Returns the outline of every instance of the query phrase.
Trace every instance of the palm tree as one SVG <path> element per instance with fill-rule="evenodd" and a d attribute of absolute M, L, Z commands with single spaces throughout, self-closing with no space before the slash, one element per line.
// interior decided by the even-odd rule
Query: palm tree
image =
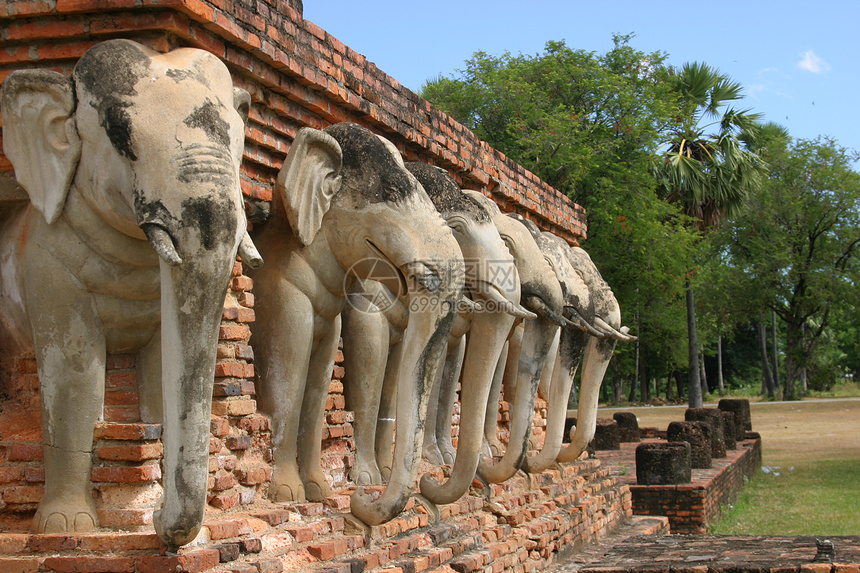
<path fill-rule="evenodd" d="M 729 103 L 743 98 L 741 85 L 707 64 L 695 62 L 685 64 L 675 76 L 678 99 L 678 112 L 662 151 L 656 155 L 652 170 L 665 200 L 679 204 L 682 210 L 702 232 L 720 223 L 723 218 L 738 213 L 750 191 L 762 186 L 766 170 L 765 165 L 746 143 L 755 139 L 760 115 L 729 107 Z M 690 407 L 702 407 L 702 396 L 695 317 L 695 300 L 690 272 L 686 277 L 689 365 L 688 375 Z"/>

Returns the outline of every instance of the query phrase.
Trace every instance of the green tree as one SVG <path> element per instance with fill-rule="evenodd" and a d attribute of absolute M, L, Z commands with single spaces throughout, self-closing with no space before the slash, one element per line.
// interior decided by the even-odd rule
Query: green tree
<path fill-rule="evenodd" d="M 683 337 L 683 320 L 678 321 L 678 296 L 683 294 L 683 277 L 697 230 L 684 225 L 678 207 L 666 203 L 657 194 L 650 158 L 678 109 L 662 53 L 647 54 L 630 47 L 631 36 L 615 36 L 613 49 L 604 54 L 571 49 L 562 42 L 548 42 L 543 52 L 533 56 L 503 54 L 499 58 L 479 51 L 456 76 L 435 78 L 424 85 L 421 95 L 475 132 L 480 137 L 585 207 L 589 215 L 588 239 L 585 246 L 616 293 L 625 321 L 640 337 L 641 363 L 667 368 L 676 367 L 677 353 L 671 342 Z M 619 364 L 630 365 L 629 380 L 635 376 L 635 344 L 620 344 L 617 351 Z"/>
<path fill-rule="evenodd" d="M 663 197 L 669 202 L 678 204 L 699 230 L 704 231 L 718 224 L 724 216 L 738 213 L 749 193 L 761 187 L 766 170 L 758 156 L 746 147 L 744 133 L 753 133 L 760 116 L 747 110 L 738 110 L 728 105 L 743 98 L 741 85 L 716 69 L 702 63 L 687 63 L 673 77 L 678 96 L 676 119 L 668 130 L 668 140 L 662 153 L 656 155 L 653 170 Z M 688 344 L 689 407 L 702 407 L 702 400 L 696 320 L 696 305 L 692 277 L 686 279 L 686 297 Z"/>
<path fill-rule="evenodd" d="M 725 229 L 733 271 L 747 284 L 754 285 L 758 296 L 783 320 L 786 335 L 784 399 L 797 399 L 797 386 L 814 356 L 816 347 L 837 317 L 856 316 L 855 304 L 860 276 L 860 175 L 851 167 L 858 155 L 839 146 L 828 137 L 814 140 L 774 140 L 763 153 L 771 167 L 771 174 L 762 189 L 752 194 L 749 209 L 734 219 L 732 229 Z M 821 359 L 832 363 L 834 354 L 830 353 Z"/>

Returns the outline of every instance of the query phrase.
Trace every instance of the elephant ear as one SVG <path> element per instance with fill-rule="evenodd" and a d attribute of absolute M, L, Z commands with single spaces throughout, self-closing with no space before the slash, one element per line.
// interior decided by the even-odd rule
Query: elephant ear
<path fill-rule="evenodd" d="M 74 115 L 75 107 L 74 85 L 70 79 L 58 73 L 46 70 L 18 70 L 9 75 L 4 82 L 0 96 L 0 113 L 3 119 L 3 151 L 13 165 L 18 182 L 28 192 L 32 205 L 42 213 L 49 224 L 55 222 L 61 213 L 81 155 L 81 142 L 77 132 Z"/>
<path fill-rule="evenodd" d="M 234 86 L 233 93 L 233 106 L 240 115 L 246 126 L 247 126 L 251 103 L 251 97 L 248 91 Z"/>
<path fill-rule="evenodd" d="M 293 142 L 277 180 L 277 188 L 286 209 L 288 220 L 303 247 L 309 244 L 313 241 L 321 226 L 323 217 L 329 210 L 333 196 L 340 189 L 341 181 L 342 149 L 335 139 L 322 131 L 311 128 L 301 128 Z"/>

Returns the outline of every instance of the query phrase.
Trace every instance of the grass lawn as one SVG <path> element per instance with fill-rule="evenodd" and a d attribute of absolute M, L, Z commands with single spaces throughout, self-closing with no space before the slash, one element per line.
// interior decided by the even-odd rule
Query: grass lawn
<path fill-rule="evenodd" d="M 753 430 L 761 433 L 763 444 L 763 469 L 756 473 L 734 506 L 726 511 L 712 532 L 724 534 L 765 535 L 860 535 L 860 398 L 843 398 L 786 402 L 752 402 L 751 409 Z M 621 408 L 637 415 L 640 426 L 653 426 L 664 430 L 671 421 L 683 420 L 686 406 Z M 616 409 L 601 409 L 598 415 L 609 418 Z"/>

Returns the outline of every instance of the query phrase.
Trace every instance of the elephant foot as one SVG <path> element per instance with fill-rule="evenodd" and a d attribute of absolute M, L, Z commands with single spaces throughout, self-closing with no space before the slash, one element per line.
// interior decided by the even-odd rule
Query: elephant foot
<path fill-rule="evenodd" d="M 305 483 L 305 490 L 307 501 L 323 501 L 332 495 L 332 491 L 325 478 L 321 478 L 321 482 L 318 478 L 314 480 L 310 480 Z"/>
<path fill-rule="evenodd" d="M 379 465 L 379 469 L 383 482 L 384 483 L 388 482 L 390 478 L 393 469 L 389 466 L 383 465 Z"/>
<path fill-rule="evenodd" d="M 423 456 L 425 460 L 434 465 L 443 465 L 446 463 L 443 457 L 443 455 L 437 443 L 433 442 L 434 443 L 426 443 L 424 447 Z"/>
<path fill-rule="evenodd" d="M 451 443 L 438 442 L 439 448 L 444 465 L 453 465 L 455 461 L 456 455 L 456 451 Z"/>
<path fill-rule="evenodd" d="M 270 488 L 270 497 L 273 501 L 281 503 L 298 502 L 305 502 L 307 499 L 305 493 L 305 487 L 297 472 L 288 470 L 280 470 L 276 468 L 272 480 Z"/>
<path fill-rule="evenodd" d="M 357 459 L 355 464 L 350 471 L 350 478 L 352 482 L 359 486 L 370 485 L 379 485 L 383 483 L 382 476 L 378 468 L 373 464 L 369 464 L 359 463 Z"/>
<path fill-rule="evenodd" d="M 37 533 L 56 534 L 71 532 L 81 533 L 94 531 L 98 524 L 98 517 L 93 505 L 83 501 L 76 502 L 65 499 L 55 499 L 45 503 L 41 503 L 34 517 L 31 528 Z"/>

